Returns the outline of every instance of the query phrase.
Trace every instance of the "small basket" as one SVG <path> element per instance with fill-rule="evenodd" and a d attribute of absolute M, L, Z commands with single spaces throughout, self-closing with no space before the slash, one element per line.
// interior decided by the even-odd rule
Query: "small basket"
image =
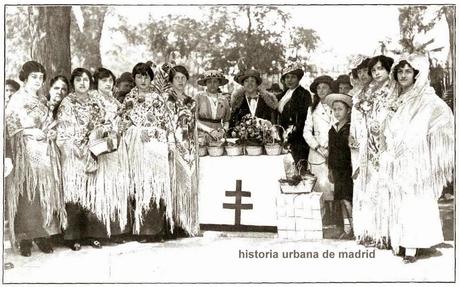
<path fill-rule="evenodd" d="M 209 155 L 213 157 L 215 157 L 222 156 L 224 153 L 224 147 L 222 146 L 208 146 L 207 149 Z"/>
<path fill-rule="evenodd" d="M 245 147 L 247 155 L 254 156 L 262 155 L 263 153 L 263 147 L 261 146 L 247 146 Z"/>
<path fill-rule="evenodd" d="M 238 145 L 235 145 L 231 146 L 225 146 L 225 150 L 228 156 L 238 156 L 242 155 L 243 151 L 243 150 L 242 146 Z"/>
<path fill-rule="evenodd" d="M 286 194 L 296 194 L 311 193 L 313 190 L 316 183 L 317 179 L 315 176 L 311 175 L 304 175 L 303 177 L 302 175 L 302 180 L 296 185 L 294 185 L 290 184 L 289 180 L 282 180 L 278 181 L 280 182 L 281 193 Z"/>
<path fill-rule="evenodd" d="M 266 154 L 269 155 L 273 156 L 276 155 L 280 155 L 282 150 L 282 149 L 281 145 L 277 144 L 266 144 L 265 147 Z"/>
<path fill-rule="evenodd" d="M 312 193 L 317 180 L 317 177 L 309 172 L 309 169 L 305 170 L 302 169 L 302 162 L 309 162 L 303 159 L 298 162 L 296 166 L 297 175 L 290 178 L 286 175 L 289 179 L 280 179 L 279 181 L 280 183 L 281 193 L 290 194 Z M 296 177 L 301 180 L 295 185 L 293 184 L 295 180 L 293 179 Z"/>
<path fill-rule="evenodd" d="M 207 155 L 208 154 L 207 149 L 207 147 L 205 146 L 200 146 L 199 149 L 199 156 L 202 157 Z"/>
<path fill-rule="evenodd" d="M 109 135 L 109 136 L 102 138 L 91 140 L 89 143 L 89 149 L 93 155 L 98 156 L 103 154 L 110 153 L 117 150 L 118 146 L 118 138 L 117 136 Z"/>

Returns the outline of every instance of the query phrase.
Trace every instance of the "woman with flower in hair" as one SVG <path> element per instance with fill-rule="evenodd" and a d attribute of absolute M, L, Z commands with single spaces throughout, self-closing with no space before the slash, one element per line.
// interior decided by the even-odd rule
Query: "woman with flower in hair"
<path fill-rule="evenodd" d="M 39 63 L 32 60 L 24 64 L 20 72 L 19 79 L 24 82 L 24 86 L 12 97 L 6 109 L 5 114 L 7 134 L 11 147 L 11 154 L 14 164 L 12 174 L 7 178 L 6 199 L 12 244 L 14 246 L 17 239 L 19 242 L 21 256 L 31 256 L 32 241 L 34 241 L 43 253 L 52 253 L 53 249 L 49 241 L 49 236 L 60 233 L 60 228 L 66 227 L 66 215 L 60 173 L 59 154 L 55 145 L 56 135 L 52 125 L 53 119 L 52 114 L 48 107 L 46 98 L 38 92 L 46 78 L 45 68 Z"/>
<path fill-rule="evenodd" d="M 121 235 L 128 233 L 130 229 L 128 210 L 129 182 L 129 177 L 128 154 L 126 145 L 124 141 L 119 142 L 120 134 L 119 127 L 120 117 L 117 115 L 122 106 L 113 95 L 113 88 L 115 80 L 115 76 L 110 70 L 103 68 L 98 68 L 93 76 L 96 90 L 90 92 L 92 97 L 97 101 L 102 109 L 102 113 L 104 116 L 104 125 L 100 127 L 99 134 L 99 138 L 105 138 L 109 149 L 97 156 L 98 167 L 95 176 L 88 186 L 88 192 L 93 200 L 91 209 L 105 226 L 107 235 L 111 237 L 115 236 L 114 241 L 119 242 L 123 242 Z"/>
<path fill-rule="evenodd" d="M 381 156 L 383 148 L 382 125 L 389 115 L 389 104 L 393 95 L 395 84 L 389 77 L 394 59 L 381 55 L 370 59 L 368 66 L 368 74 L 372 77 L 372 81 L 355 97 L 355 110 L 359 115 L 351 118 L 356 122 L 351 124 L 361 128 L 360 135 L 356 144 L 359 148 L 359 171 L 355 171 L 356 177 L 353 197 L 354 232 L 359 243 L 384 249 L 390 249 L 389 226 L 389 195 L 385 179 L 380 172 Z"/>
<path fill-rule="evenodd" d="M 169 143 L 174 143 L 174 135 L 171 123 L 171 115 L 167 107 L 165 98 L 156 92 L 156 90 L 151 84 L 154 74 L 150 66 L 144 63 L 139 63 L 134 66 L 132 73 L 136 85 L 125 98 L 122 109 L 123 128 L 125 132 L 125 139 L 128 149 L 130 172 L 130 191 L 134 198 L 134 220 L 133 233 L 138 236 L 139 242 L 153 242 L 163 238 L 165 231 L 165 215 L 168 222 L 172 223 L 172 213 L 169 153 Z"/>
<path fill-rule="evenodd" d="M 71 250 L 77 251 L 81 249 L 82 240 L 86 240 L 93 248 L 102 248 L 101 242 L 97 238 L 108 238 L 103 224 L 92 211 L 96 200 L 88 192 L 88 187 L 93 180 L 97 169 L 97 163 L 89 148 L 89 141 L 95 138 L 104 121 L 103 111 L 98 102 L 89 92 L 92 81 L 91 73 L 87 69 L 81 68 L 75 68 L 71 74 L 70 81 L 72 92 L 62 100 L 57 113 L 57 130 L 58 134 L 57 143 L 61 152 L 63 186 L 68 217 L 68 226 L 64 232 L 64 239 Z"/>
<path fill-rule="evenodd" d="M 454 128 L 454 116 L 447 104 L 437 96 L 434 90 L 430 85 L 429 74 L 429 61 L 425 55 L 417 54 L 401 57 L 393 71 L 393 76 L 397 83 L 397 96 L 390 107 L 394 114 L 386 122 L 384 126 L 384 133 L 387 150 L 384 154 L 382 166 L 382 172 L 389 177 L 390 203 L 390 234 L 392 247 L 395 253 L 404 257 L 404 263 L 412 263 L 416 261 L 417 251 L 423 248 L 429 248 L 444 241 L 438 203 L 444 186 L 451 180 L 455 162 L 454 149 L 455 145 Z"/>

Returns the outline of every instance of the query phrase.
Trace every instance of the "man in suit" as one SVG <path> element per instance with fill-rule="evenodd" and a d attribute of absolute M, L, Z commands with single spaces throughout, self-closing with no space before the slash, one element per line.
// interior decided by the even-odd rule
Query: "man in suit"
<path fill-rule="evenodd" d="M 237 125 L 245 115 L 250 114 L 253 116 L 267 120 L 274 123 L 276 118 L 276 110 L 278 101 L 274 95 L 266 91 L 259 88 L 262 82 L 262 79 L 258 71 L 250 69 L 235 76 L 234 80 L 244 87 L 242 89 L 238 89 L 233 93 L 231 102 L 232 112 L 230 124 L 230 128 Z"/>
<path fill-rule="evenodd" d="M 312 99 L 310 93 L 299 84 L 300 81 L 304 74 L 302 67 L 296 63 L 290 63 L 283 71 L 281 81 L 286 89 L 278 98 L 279 102 L 278 107 L 278 122 L 286 131 L 290 131 L 287 136 L 293 158 L 296 164 L 301 160 L 303 160 L 307 163 L 309 148 L 303 136 L 303 130 L 309 107 L 312 103 Z"/>

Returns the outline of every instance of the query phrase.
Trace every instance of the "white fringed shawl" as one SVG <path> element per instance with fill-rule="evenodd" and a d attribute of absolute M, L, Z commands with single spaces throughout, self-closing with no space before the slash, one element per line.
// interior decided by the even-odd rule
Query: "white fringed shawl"
<path fill-rule="evenodd" d="M 385 124 L 384 131 L 387 144 L 387 148 L 384 173 L 390 175 L 392 196 L 400 196 L 394 192 L 418 193 L 432 192 L 434 198 L 438 199 L 441 195 L 443 187 L 451 180 L 455 162 L 454 155 L 454 118 L 451 109 L 435 93 L 434 89 L 429 84 L 428 75 L 429 71 L 428 60 L 422 56 L 415 55 L 406 59 L 413 67 L 419 71 L 414 85 L 404 94 L 400 96 L 397 109 L 391 119 Z M 410 181 L 413 188 L 409 190 L 397 188 L 403 180 L 406 187 Z"/>
<path fill-rule="evenodd" d="M 141 97 L 137 88 L 132 89 L 125 99 L 134 99 L 134 108 L 129 111 L 129 115 L 134 124 L 127 131 L 124 137 L 128 150 L 128 154 L 130 170 L 130 195 L 135 199 L 134 220 L 133 233 L 138 235 L 144 220 L 144 213 L 150 209 L 153 201 L 158 208 L 162 199 L 166 208 L 166 218 L 170 225 L 172 230 L 174 226 L 172 210 L 171 184 L 170 179 L 169 147 L 168 140 L 171 135 L 171 126 L 170 117 L 165 103 L 166 99 L 155 92 L 152 86 L 148 92 L 141 96 L 145 97 L 145 105 L 138 102 Z M 149 141 L 145 142 L 142 139 L 142 134 L 149 133 Z M 145 115 L 150 112 L 154 115 L 152 119 Z M 132 119 L 135 114 L 141 115 L 136 120 Z M 153 101 L 157 101 L 157 105 L 153 105 Z M 161 121 L 164 121 L 164 127 Z"/>
<path fill-rule="evenodd" d="M 87 194 L 88 199 L 85 203 L 85 207 L 96 215 L 99 220 L 105 225 L 108 236 L 111 236 L 111 222 L 117 222 L 121 231 L 125 228 L 128 220 L 128 206 L 130 182 L 128 152 L 125 142 L 121 140 L 116 151 L 106 154 L 99 155 L 97 159 L 98 167 L 94 177 L 90 177 L 88 181 Z M 97 100 L 104 111 L 105 119 L 108 128 L 112 131 L 118 132 L 118 121 L 121 120 L 117 116 L 117 112 L 120 105 L 112 95 L 104 96 L 97 91 L 93 91 L 91 96 Z"/>
<path fill-rule="evenodd" d="M 67 227 L 67 217 L 62 189 L 62 185 L 59 158 L 59 152 L 54 142 L 50 140 L 43 142 L 39 142 L 32 139 L 24 139 L 23 128 L 40 128 L 44 130 L 48 129 L 47 124 L 51 122 L 51 114 L 49 110 L 45 120 L 38 122 L 34 111 L 27 110 L 26 106 L 34 106 L 38 110 L 43 103 L 38 102 L 36 98 L 30 98 L 28 94 L 23 90 L 19 90 L 11 100 L 6 111 L 6 117 L 8 132 L 10 136 L 11 145 L 14 168 L 12 173 L 7 179 L 6 197 L 8 208 L 8 217 L 10 228 L 10 237 L 13 247 L 16 240 L 14 229 L 19 197 L 21 194 L 31 202 L 38 192 L 44 220 L 44 226 L 49 226 L 52 222 L 56 214 L 58 218 L 62 229 Z"/>

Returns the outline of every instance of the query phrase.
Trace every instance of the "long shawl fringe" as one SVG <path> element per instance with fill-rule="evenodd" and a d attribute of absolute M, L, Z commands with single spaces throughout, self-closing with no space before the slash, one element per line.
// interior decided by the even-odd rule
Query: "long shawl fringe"
<path fill-rule="evenodd" d="M 126 134 L 127 147 L 129 147 L 130 169 L 131 184 L 130 193 L 135 199 L 134 224 L 133 229 L 134 234 L 139 234 L 143 219 L 144 212 L 149 210 L 152 201 L 154 201 L 157 207 L 160 207 L 160 200 L 163 200 L 166 207 L 166 218 L 170 225 L 172 232 L 174 225 L 172 211 L 170 172 L 168 153 L 168 144 L 162 142 L 152 141 L 144 143 L 141 139 L 141 129 L 133 126 Z"/>
<path fill-rule="evenodd" d="M 100 155 L 98 158 L 98 167 L 95 176 L 89 178 L 88 183 L 88 187 L 86 197 L 82 203 L 83 207 L 91 211 L 105 225 L 108 236 L 111 236 L 111 222 L 118 222 L 120 230 L 124 230 L 128 222 L 128 201 L 130 186 L 128 152 L 124 140 L 121 140 L 118 149 L 111 153 Z"/>
<path fill-rule="evenodd" d="M 172 181 L 172 186 L 173 216 L 175 225 L 182 227 L 189 235 L 196 236 L 199 232 L 198 207 L 198 197 L 197 156 L 196 150 L 195 149 L 194 162 L 190 165 L 181 157 L 179 152 L 173 150 L 173 158 L 171 162 L 173 163 L 172 171 L 173 173 L 171 177 Z"/>
<path fill-rule="evenodd" d="M 36 191 L 39 191 L 40 203 L 43 213 L 45 226 L 49 226 L 57 215 L 61 226 L 64 230 L 67 226 L 67 215 L 65 209 L 65 204 L 62 192 L 62 183 L 60 174 L 59 155 L 57 148 L 54 143 L 50 143 L 48 147 L 47 153 L 50 157 L 51 165 L 51 169 L 37 168 L 32 166 L 29 157 L 23 133 L 19 132 L 11 138 L 11 143 L 14 160 L 14 167 L 13 172 L 7 179 L 7 194 L 8 216 L 10 227 L 10 237 L 13 248 L 16 242 L 16 238 L 14 233 L 15 217 L 17 212 L 19 196 L 27 196 L 28 201 L 32 201 L 36 195 Z"/>

